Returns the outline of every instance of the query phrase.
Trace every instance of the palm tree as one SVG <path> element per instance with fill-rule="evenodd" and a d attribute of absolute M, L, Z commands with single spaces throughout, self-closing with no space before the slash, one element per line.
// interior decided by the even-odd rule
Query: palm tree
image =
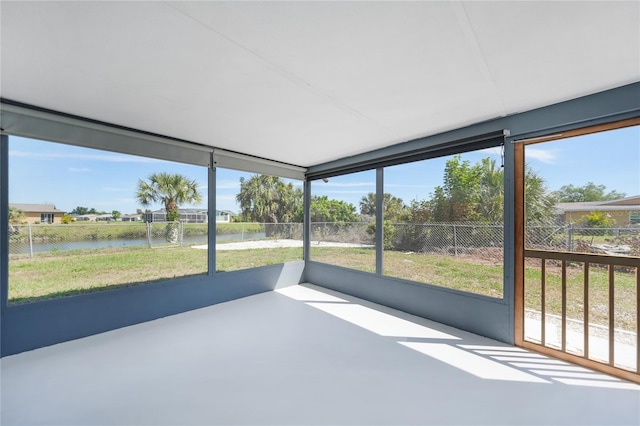
<path fill-rule="evenodd" d="M 195 180 L 191 180 L 183 175 L 162 172 L 152 174 L 148 177 L 148 181 L 139 180 L 136 195 L 138 202 L 145 207 L 158 202 L 163 204 L 167 215 L 167 220 L 171 222 L 179 220 L 179 204 L 198 204 L 202 202 L 202 196 L 198 189 L 198 184 Z M 174 231 L 174 227 L 168 227 L 167 239 L 172 243 L 178 238 Z"/>
<path fill-rule="evenodd" d="M 484 158 L 481 162 L 482 172 L 480 179 L 479 197 L 477 209 L 482 219 L 492 222 L 502 222 L 504 219 L 503 215 L 504 195 L 504 169 L 496 166 L 496 160 L 488 158 Z"/>
<path fill-rule="evenodd" d="M 264 175 L 255 175 L 248 179 L 240 177 L 240 191 L 236 196 L 236 201 L 239 203 L 243 220 L 265 223 L 276 223 L 293 221 L 296 214 L 301 207 L 303 200 L 302 191 L 299 189 L 295 189 L 291 183 L 286 183 L 276 176 Z"/>
<path fill-rule="evenodd" d="M 398 220 L 406 208 L 402 199 L 394 196 L 389 193 L 383 193 L 383 210 L 385 218 L 389 220 Z M 370 191 L 367 195 L 362 197 L 359 203 L 360 207 L 360 212 L 362 215 L 375 216 L 376 210 L 376 194 Z"/>
<path fill-rule="evenodd" d="M 19 209 L 13 207 L 9 207 L 9 223 L 13 224 L 17 224 L 21 222 L 21 220 L 25 218 L 25 215 L 23 211 Z"/>
<path fill-rule="evenodd" d="M 525 170 L 525 174 L 524 178 L 525 184 L 525 211 L 527 223 L 532 223 L 547 224 L 553 221 L 556 215 L 554 207 L 555 205 L 555 198 L 553 193 L 549 192 L 545 180 L 541 177 L 527 164 Z"/>

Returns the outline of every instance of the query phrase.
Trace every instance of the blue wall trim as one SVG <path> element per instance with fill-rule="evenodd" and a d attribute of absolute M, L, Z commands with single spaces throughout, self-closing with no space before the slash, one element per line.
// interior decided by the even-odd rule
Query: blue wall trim
<path fill-rule="evenodd" d="M 142 285 L 48 301 L 6 307 L 3 312 L 2 331 L 2 356 L 10 355 L 164 317 L 300 283 L 304 268 L 303 260 L 284 264 L 262 267 L 248 270 L 219 273 L 212 277 L 205 275 L 172 280 L 153 284 Z"/>
<path fill-rule="evenodd" d="M 311 261 L 306 263 L 304 277 L 304 281 L 323 287 L 377 303 L 392 308 L 491 338 L 513 345 L 513 334 L 510 326 L 509 303 L 501 299 L 497 299 L 421 284 Z"/>

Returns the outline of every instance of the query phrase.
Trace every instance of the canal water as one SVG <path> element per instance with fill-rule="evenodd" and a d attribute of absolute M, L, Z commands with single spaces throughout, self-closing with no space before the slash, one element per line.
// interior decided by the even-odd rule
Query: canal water
<path fill-rule="evenodd" d="M 148 241 L 145 237 L 140 239 L 113 239 L 82 241 L 33 242 L 33 253 L 39 253 L 53 251 L 62 251 L 82 249 L 93 249 L 113 247 L 120 247 L 143 246 L 148 245 Z M 263 233 L 244 233 L 221 235 L 217 236 L 217 241 L 239 241 L 253 239 L 265 239 L 267 234 Z M 26 254 L 30 253 L 30 247 L 28 242 L 9 242 L 9 254 Z M 199 235 L 197 236 L 183 236 L 183 245 L 207 244 L 207 236 Z M 163 244 L 162 240 L 157 239 L 151 242 L 155 244 Z"/>

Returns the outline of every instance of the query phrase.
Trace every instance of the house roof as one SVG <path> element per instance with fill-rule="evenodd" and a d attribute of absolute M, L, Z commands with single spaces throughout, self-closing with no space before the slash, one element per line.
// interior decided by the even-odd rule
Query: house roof
<path fill-rule="evenodd" d="M 306 167 L 489 120 L 519 113 L 640 81 L 640 1 L 510 2 L 449 1 L 445 2 L 133 2 L 4 2 L 0 17 L 2 98 L 219 148 Z"/>
<path fill-rule="evenodd" d="M 640 196 L 634 196 L 616 200 L 592 202 L 582 202 L 560 203 L 556 204 L 555 207 L 559 212 L 578 211 L 615 211 L 636 210 L 640 210 Z M 637 200 L 637 203 L 632 201 Z"/>
<path fill-rule="evenodd" d="M 187 209 L 180 208 L 179 207 L 178 212 L 182 214 L 207 214 L 207 209 L 185 208 Z M 164 214 L 166 213 L 165 209 L 160 209 L 150 212 L 153 213 L 160 214 Z"/>
<path fill-rule="evenodd" d="M 64 213 L 64 211 L 58 209 L 52 204 L 36 204 L 14 203 L 10 203 L 8 207 L 20 210 L 26 213 L 26 212 L 35 213 Z"/>
<path fill-rule="evenodd" d="M 637 196 L 633 196 L 615 200 L 608 201 L 603 203 L 603 205 L 640 205 L 640 195 L 635 195 Z"/>

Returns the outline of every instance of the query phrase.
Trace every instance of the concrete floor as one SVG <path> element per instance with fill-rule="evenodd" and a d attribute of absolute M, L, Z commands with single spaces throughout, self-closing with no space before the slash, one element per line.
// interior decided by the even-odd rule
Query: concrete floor
<path fill-rule="evenodd" d="M 221 424 L 326 425 L 479 424 L 584 425 L 640 424 L 640 387 L 618 379 L 324 289 L 306 284 L 250 297 L 1 359 L 1 425 L 28 424 L 59 425 L 204 425 Z"/>

